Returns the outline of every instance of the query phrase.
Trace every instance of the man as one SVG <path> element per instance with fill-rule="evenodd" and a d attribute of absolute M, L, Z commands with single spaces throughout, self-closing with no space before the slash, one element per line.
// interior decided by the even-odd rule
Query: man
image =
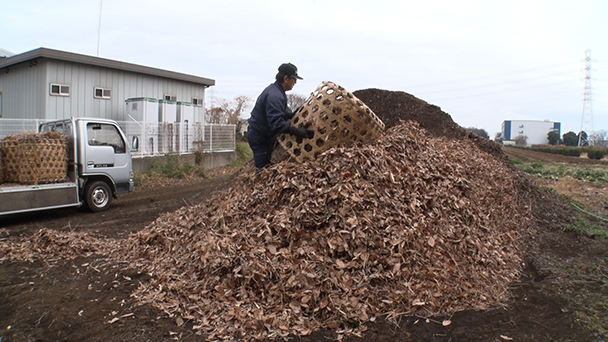
<path fill-rule="evenodd" d="M 314 135 L 314 131 L 303 127 L 297 128 L 291 125 L 289 121 L 295 115 L 287 108 L 287 100 L 286 91 L 292 90 L 298 79 L 302 80 L 297 71 L 297 67 L 290 63 L 284 63 L 278 69 L 275 82 L 264 89 L 257 99 L 249 119 L 248 136 L 248 141 L 254 155 L 254 162 L 258 172 L 270 164 L 271 156 L 275 143 L 279 134 L 286 133 L 302 138 L 312 139 Z"/>

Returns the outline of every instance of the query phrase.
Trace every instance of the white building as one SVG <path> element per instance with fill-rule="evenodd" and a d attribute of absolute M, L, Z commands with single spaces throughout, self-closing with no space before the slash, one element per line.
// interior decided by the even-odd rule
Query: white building
<path fill-rule="evenodd" d="M 501 138 L 503 139 L 503 143 L 508 144 L 513 144 L 517 138 L 521 136 L 526 137 L 526 145 L 548 144 L 548 133 L 553 131 L 558 133 L 561 138 L 561 123 L 557 122 L 552 122 L 548 120 L 541 121 L 529 120 L 507 120 L 502 122 L 501 133 Z"/>
<path fill-rule="evenodd" d="M 105 118 L 121 121 L 127 121 L 127 100 L 137 98 L 154 99 L 160 101 L 188 103 L 194 105 L 196 121 L 203 122 L 205 90 L 216 83 L 211 79 L 102 58 L 43 48 L 39 48 L 31 51 L 0 59 L 0 118 L 15 119 L 37 119 L 46 120 L 85 116 Z"/>

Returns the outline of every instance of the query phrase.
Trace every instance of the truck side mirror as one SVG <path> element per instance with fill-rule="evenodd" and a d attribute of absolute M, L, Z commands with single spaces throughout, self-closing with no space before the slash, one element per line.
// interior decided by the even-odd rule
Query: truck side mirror
<path fill-rule="evenodd" d="M 134 151 L 138 151 L 139 147 L 139 141 L 138 136 L 133 136 L 132 143 L 131 147 L 132 146 L 131 150 Z"/>

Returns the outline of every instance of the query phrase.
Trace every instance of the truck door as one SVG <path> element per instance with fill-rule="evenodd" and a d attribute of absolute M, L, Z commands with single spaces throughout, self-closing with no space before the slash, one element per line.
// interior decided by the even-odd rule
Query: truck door
<path fill-rule="evenodd" d="M 128 186 L 130 178 L 130 172 L 129 155 L 127 152 L 127 145 L 117 127 L 113 124 L 101 123 L 87 123 L 86 154 L 85 174 L 107 174 L 113 179 L 119 193 L 122 186 Z"/>

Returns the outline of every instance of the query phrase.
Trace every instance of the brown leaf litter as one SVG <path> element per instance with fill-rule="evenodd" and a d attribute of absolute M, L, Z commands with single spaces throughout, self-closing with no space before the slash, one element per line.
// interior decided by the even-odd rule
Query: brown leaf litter
<path fill-rule="evenodd" d="M 164 311 L 196 322 L 196 328 L 214 338 L 226 337 L 259 339 L 295 335 L 306 335 L 319 328 L 351 329 L 381 316 L 392 318 L 406 314 L 438 315 L 468 309 L 484 309 L 507 300 L 508 285 L 521 271 L 520 238 L 528 224 L 529 208 L 518 201 L 518 189 L 511 170 L 469 142 L 429 138 L 417 123 L 410 122 L 396 126 L 375 144 L 332 149 L 315 160 L 299 164 L 284 162 L 270 168 L 257 179 L 245 173 L 231 190 L 201 205 L 166 214 L 127 241 L 129 259 L 152 276 L 152 280 L 137 290 L 134 296 Z"/>

